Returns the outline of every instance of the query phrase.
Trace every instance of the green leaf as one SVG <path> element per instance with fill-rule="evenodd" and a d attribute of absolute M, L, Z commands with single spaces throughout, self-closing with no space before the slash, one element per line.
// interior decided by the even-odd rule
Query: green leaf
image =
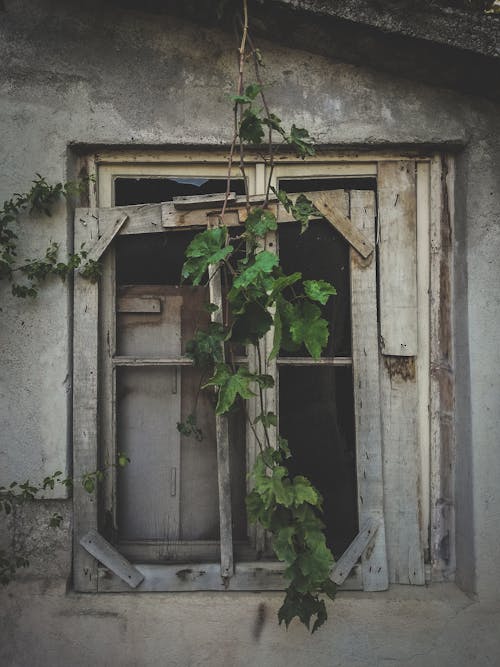
<path fill-rule="evenodd" d="M 316 506 L 318 502 L 318 494 L 308 479 L 302 476 L 296 476 L 293 480 L 293 485 L 295 497 L 294 504 L 297 506 L 305 502 L 311 505 Z"/>
<path fill-rule="evenodd" d="M 235 318 L 231 331 L 231 342 L 235 342 L 245 344 L 249 343 L 257 345 L 259 340 L 269 331 L 273 323 L 272 317 L 266 308 L 254 301 L 250 301 L 245 303 L 241 310 Z"/>
<path fill-rule="evenodd" d="M 216 408 L 216 414 L 220 415 L 226 413 L 234 403 L 239 394 L 244 400 L 256 394 L 250 388 L 250 384 L 255 381 L 255 375 L 251 373 L 245 368 L 239 367 L 236 373 L 232 373 L 229 367 L 224 364 L 218 364 L 216 368 L 216 374 L 203 386 L 217 386 L 219 390 L 218 400 Z"/>
<path fill-rule="evenodd" d="M 303 128 L 299 128 L 294 125 L 292 125 L 287 141 L 290 144 L 294 147 L 298 156 L 303 158 L 315 155 L 315 150 L 313 145 L 313 141 L 307 130 Z"/>
<path fill-rule="evenodd" d="M 248 108 L 244 111 L 241 123 L 239 129 L 239 135 L 242 142 L 246 142 L 252 144 L 261 144 L 264 136 L 264 131 L 261 118 L 251 109 Z"/>
<path fill-rule="evenodd" d="M 209 229 L 196 235 L 189 245 L 186 251 L 186 260 L 182 269 L 182 279 L 190 278 L 194 285 L 198 285 L 201 281 L 210 264 L 215 265 L 224 260 L 232 253 L 234 248 L 230 245 L 225 245 L 227 237 L 227 228 L 222 226 Z"/>
<path fill-rule="evenodd" d="M 335 287 L 326 281 L 322 280 L 307 280 L 303 282 L 305 293 L 309 298 L 324 305 L 326 304 L 331 295 L 336 295 L 337 293 Z"/>
<path fill-rule="evenodd" d="M 186 346 L 186 353 L 194 362 L 196 367 L 204 370 L 211 369 L 214 365 L 223 361 L 223 343 L 227 335 L 225 328 L 220 324 L 212 321 L 208 326 L 206 330 L 197 330 L 193 339 L 189 340 Z"/>
<path fill-rule="evenodd" d="M 238 288 L 245 287 L 255 282 L 258 277 L 263 274 L 270 274 L 274 268 L 278 265 L 279 261 L 276 255 L 267 251 L 262 251 L 255 255 L 252 263 L 234 280 L 233 287 L 237 289 Z"/>
<path fill-rule="evenodd" d="M 285 275 L 281 276 L 274 281 L 271 292 L 271 296 L 274 297 L 281 292 L 286 288 L 296 283 L 302 278 L 302 274 L 300 272 L 296 272 L 289 275 Z"/>
<path fill-rule="evenodd" d="M 292 563 L 296 559 L 297 555 L 294 545 L 293 539 L 296 533 L 295 527 L 289 525 L 278 530 L 273 537 L 272 542 L 272 546 L 277 558 L 288 563 Z"/>
<path fill-rule="evenodd" d="M 257 416 L 254 421 L 254 425 L 260 422 L 267 428 L 272 427 L 277 427 L 277 415 L 273 412 L 267 412 L 266 414 L 262 413 Z"/>
<path fill-rule="evenodd" d="M 268 232 L 277 230 L 277 221 L 275 216 L 271 211 L 260 208 L 256 208 L 251 210 L 245 222 L 245 226 L 247 233 L 253 237 L 263 237 Z"/>
<path fill-rule="evenodd" d="M 298 344 L 304 344 L 313 358 L 319 358 L 324 347 L 326 347 L 329 335 L 327 321 L 322 318 L 320 308 L 308 301 L 304 301 L 295 305 L 290 321 L 290 332 L 293 341 Z"/>

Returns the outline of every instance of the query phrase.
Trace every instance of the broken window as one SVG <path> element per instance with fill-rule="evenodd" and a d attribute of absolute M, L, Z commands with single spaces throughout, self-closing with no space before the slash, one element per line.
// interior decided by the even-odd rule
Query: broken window
<path fill-rule="evenodd" d="M 221 470 L 221 430 L 215 419 L 210 392 L 200 392 L 200 375 L 186 356 L 186 343 L 210 317 L 201 305 L 212 298 L 207 288 L 182 285 L 180 275 L 185 249 L 196 232 L 209 222 L 210 205 L 192 210 L 176 208 L 174 197 L 196 194 L 209 195 L 226 192 L 225 166 L 178 165 L 138 176 L 135 165 L 121 170 L 112 165 L 101 170 L 103 197 L 115 208 L 100 208 L 96 213 L 77 211 L 77 240 L 95 241 L 103 248 L 104 274 L 98 291 L 77 278 L 75 297 L 75 374 L 92 380 L 75 391 L 75 466 L 80 468 L 90 461 L 113 461 L 118 450 L 133 460 L 125 470 L 109 469 L 96 506 L 84 496 L 77 499 L 75 586 L 79 590 L 123 590 L 133 580 L 140 590 L 279 589 L 286 585 L 265 534 L 246 522 L 245 499 L 257 446 L 246 423 L 243 405 L 232 413 L 226 426 L 229 463 L 225 472 Z M 416 314 L 416 248 L 410 247 L 397 274 L 377 264 L 376 193 L 384 211 L 401 197 L 406 231 L 389 227 L 378 230 L 379 242 L 388 233 L 395 248 L 406 248 L 415 231 L 412 183 L 416 176 L 415 162 L 401 161 L 382 166 L 278 165 L 274 183 L 290 193 L 308 192 L 322 215 L 304 232 L 281 208 L 277 233 L 266 237 L 266 248 L 278 252 L 285 272 L 301 271 L 305 279 L 322 278 L 334 284 L 339 294 L 323 308 L 332 334 L 321 358 L 313 361 L 304 350 L 279 355 L 270 367 L 277 387 L 265 392 L 266 409 L 278 412 L 280 433 L 288 439 L 293 454 L 292 473 L 307 475 L 323 494 L 327 541 L 340 563 L 332 577 L 352 588 L 384 589 L 390 576 L 386 554 L 386 516 L 390 515 L 391 527 L 403 520 L 417 553 L 402 554 L 395 567 L 414 571 L 412 583 L 423 583 L 423 547 L 417 486 L 410 500 L 397 499 L 397 507 L 384 505 L 382 442 L 395 449 L 400 426 L 388 401 L 399 399 L 402 410 L 416 401 L 416 381 L 388 375 L 396 356 L 404 366 L 413 367 L 417 356 L 411 325 Z M 263 164 L 248 169 L 249 194 L 256 194 L 266 179 Z M 241 224 L 244 198 L 229 208 L 229 225 Z M 419 446 L 418 424 L 414 418 L 406 436 L 410 449 Z M 190 437 L 176 427 L 194 414 L 198 417 Z M 255 364 L 250 350 L 239 349 L 237 363 Z M 235 175 L 230 186 L 236 197 L 244 192 L 243 181 Z M 406 296 L 394 295 L 398 282 L 405 281 Z M 261 410 L 250 401 L 246 408 L 251 416 Z M 264 354 L 272 348 L 270 336 L 262 342 Z M 99 330 L 95 329 L 91 314 L 99 315 Z M 381 244 L 379 258 L 387 250 Z"/>

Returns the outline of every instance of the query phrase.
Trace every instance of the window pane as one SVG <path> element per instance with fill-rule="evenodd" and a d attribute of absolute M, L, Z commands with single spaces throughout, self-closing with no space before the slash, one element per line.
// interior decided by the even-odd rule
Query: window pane
<path fill-rule="evenodd" d="M 289 465 L 292 476 L 301 474 L 309 478 L 322 494 L 327 541 L 335 556 L 339 557 L 354 538 L 358 531 L 354 422 L 353 391 L 352 373 L 350 368 L 318 368 L 289 366 L 279 370 L 279 424 L 281 435 L 288 439 L 292 455 Z"/>
<path fill-rule="evenodd" d="M 322 307 L 323 315 L 329 323 L 330 334 L 328 344 L 322 356 L 350 356 L 351 352 L 350 289 L 349 264 L 349 250 L 347 242 L 324 220 L 310 221 L 308 229 L 301 235 L 300 223 L 279 224 L 278 235 L 279 254 L 282 267 L 286 273 L 301 272 L 304 280 L 322 279 L 332 283 L 337 291 L 337 295 L 330 298 L 326 305 Z M 304 347 L 297 352 L 281 351 L 280 356 L 310 356 Z"/>
<path fill-rule="evenodd" d="M 114 179 L 115 191 L 115 206 L 134 205 L 148 203 L 157 203 L 171 201 L 174 197 L 221 193 L 226 191 L 227 182 L 225 178 L 179 177 L 144 177 L 140 178 L 118 177 Z M 231 179 L 230 186 L 230 191 L 240 195 L 244 194 L 244 181 L 240 179 Z"/>

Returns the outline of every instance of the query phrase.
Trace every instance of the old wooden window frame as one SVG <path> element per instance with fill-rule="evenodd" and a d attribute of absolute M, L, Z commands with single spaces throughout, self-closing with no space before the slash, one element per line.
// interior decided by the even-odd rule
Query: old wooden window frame
<path fill-rule="evenodd" d="M 449 234 L 452 229 L 451 191 L 453 180 L 453 162 L 438 155 L 408 157 L 395 155 L 341 156 L 331 154 L 305 164 L 288 158 L 275 169 L 274 182 L 283 177 L 320 178 L 377 177 L 378 225 L 372 232 L 379 259 L 399 248 L 404 255 L 409 240 L 393 226 L 409 201 L 414 221 L 408 262 L 400 262 L 410 284 L 410 319 L 415 326 L 406 351 L 390 349 L 390 339 L 402 334 L 397 329 L 378 339 L 385 322 L 376 321 L 385 305 L 392 313 L 405 311 L 406 304 L 394 303 L 392 279 L 381 276 L 377 287 L 374 257 L 365 261 L 352 249 L 353 290 L 367 295 L 366 279 L 374 297 L 360 302 L 359 317 L 371 310 L 372 333 L 370 344 L 375 355 L 367 354 L 367 346 L 353 344 L 355 378 L 357 431 L 365 429 L 365 442 L 357 442 L 360 527 L 367 517 L 376 520 L 377 536 L 365 554 L 361 566 L 355 566 L 348 587 L 372 590 L 387 588 L 387 582 L 424 584 L 425 580 L 448 578 L 453 568 L 453 554 L 443 554 L 443 543 L 453 541 L 452 499 L 443 506 L 443 488 L 450 499 L 451 478 L 444 471 L 444 460 L 452 456 L 453 432 L 451 417 L 453 391 L 449 389 L 453 366 L 449 288 L 452 283 Z M 76 485 L 74 492 L 74 587 L 80 591 L 130 590 L 131 580 L 141 590 L 255 590 L 283 588 L 280 564 L 260 562 L 218 565 L 209 563 L 187 568 L 181 578 L 179 565 L 136 565 L 131 572 L 125 559 L 119 564 L 116 554 L 104 553 L 106 545 L 96 548 L 98 519 L 96 499 Z M 138 207 L 112 208 L 112 178 L 117 175 L 224 175 L 223 157 L 209 152 L 134 155 L 115 153 L 86 157 L 86 170 L 98 176 L 99 196 L 91 194 L 91 207 L 75 212 L 75 243 L 103 249 L 104 272 L 103 290 L 109 303 L 114 303 L 114 260 L 111 240 L 116 234 L 149 231 L 172 213 L 168 206 L 148 205 L 140 220 L 129 223 Z M 99 308 L 99 290 L 79 275 L 75 277 L 74 338 L 74 472 L 76 477 L 98 466 L 98 373 L 110 373 L 109 356 L 99 354 L 97 322 L 110 317 Z M 371 206 L 375 223 L 375 200 L 369 201 L 370 193 L 358 193 L 343 213 L 363 229 Z M 266 167 L 256 158 L 249 170 L 251 193 L 263 190 L 267 180 Z M 112 400 L 109 387 L 103 389 L 101 423 L 109 423 Z M 372 401 L 370 417 L 365 402 L 360 410 L 360 383 L 367 379 L 366 396 L 382 395 L 382 400 Z M 401 490 L 396 505 L 387 496 L 392 487 Z M 380 437 L 373 433 L 373 422 L 380 421 Z M 418 354 L 410 346 L 418 343 Z M 379 341 L 389 348 L 380 350 Z"/>

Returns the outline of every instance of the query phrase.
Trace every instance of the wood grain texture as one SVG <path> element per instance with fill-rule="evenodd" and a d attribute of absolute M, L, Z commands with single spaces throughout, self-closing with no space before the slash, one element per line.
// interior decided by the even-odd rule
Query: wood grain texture
<path fill-rule="evenodd" d="M 95 493 L 87 493 L 79 481 L 85 473 L 96 470 L 98 466 L 98 437 L 97 406 L 98 364 L 98 285 L 83 278 L 79 273 L 75 271 L 74 286 L 74 336 L 73 347 L 74 355 L 73 378 L 73 475 L 76 481 L 73 491 L 74 523 L 73 537 L 74 543 L 74 567 L 73 578 L 75 590 L 94 593 L 97 589 L 97 564 L 94 558 L 80 546 L 80 539 L 91 529 L 97 529 L 97 499 Z M 75 246 L 79 247 L 84 243 L 90 247 L 98 238 L 98 221 L 96 209 L 77 209 L 75 213 Z"/>
<path fill-rule="evenodd" d="M 368 591 L 385 590 L 388 586 L 388 574 L 384 514 L 384 493 L 382 467 L 382 443 L 380 413 L 379 360 L 377 325 L 376 263 L 374 253 L 368 259 L 364 259 L 351 247 L 350 254 L 353 341 L 352 348 L 355 408 L 357 473 L 358 487 L 358 508 L 360 525 L 372 518 L 380 523 L 373 545 L 362 557 L 363 588 Z M 351 191 L 351 221 L 369 239 L 375 240 L 375 194 L 369 191 Z"/>
<path fill-rule="evenodd" d="M 416 176 L 415 161 L 411 160 L 393 162 L 386 162 L 379 165 L 378 181 L 379 223 L 380 232 L 379 253 L 380 330 L 382 353 L 388 355 L 415 356 L 417 352 L 417 323 L 416 220 Z"/>
<path fill-rule="evenodd" d="M 110 570 L 131 588 L 135 588 L 144 580 L 144 575 L 138 570 L 135 567 L 95 530 L 91 529 L 80 539 L 80 545 L 90 554 Z"/>

